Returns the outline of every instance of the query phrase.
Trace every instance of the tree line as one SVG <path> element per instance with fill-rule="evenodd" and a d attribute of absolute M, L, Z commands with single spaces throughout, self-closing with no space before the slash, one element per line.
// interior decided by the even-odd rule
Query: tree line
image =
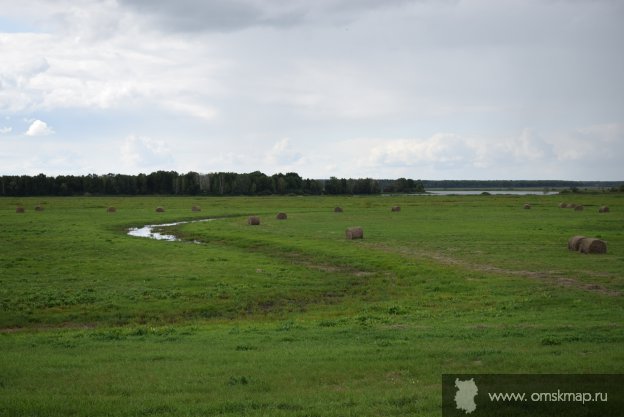
<path fill-rule="evenodd" d="M 221 172 L 205 174 L 201 174 L 192 171 L 184 174 L 173 171 L 157 171 L 149 174 L 128 175 L 120 174 L 97 175 L 93 174 L 78 176 L 71 175 L 49 176 L 42 174 L 34 176 L 0 176 L 0 196 L 45 196 L 100 195 L 214 195 L 224 196 L 233 195 L 254 195 L 289 194 L 310 195 L 333 194 L 378 194 L 382 192 L 425 192 L 421 181 L 403 178 L 395 180 L 376 180 L 369 178 L 349 179 L 332 177 L 327 180 L 305 179 L 293 172 L 284 174 L 280 173 L 269 176 L 259 171 L 248 173 Z"/>
<path fill-rule="evenodd" d="M 158 171 L 148 174 L 141 173 L 137 175 L 111 174 L 102 175 L 92 174 L 80 176 L 69 175 L 49 176 L 42 174 L 34 176 L 0 176 L 0 196 L 44 196 L 101 195 L 212 195 L 222 196 L 237 195 L 267 195 L 276 194 L 319 195 L 323 194 L 340 195 L 393 193 L 421 193 L 430 188 L 453 189 L 469 188 L 478 189 L 505 189 L 529 187 L 534 188 L 552 188 L 576 190 L 585 187 L 609 188 L 615 191 L 624 191 L 624 184 L 620 181 L 572 181 L 550 180 L 416 180 L 404 178 L 392 179 L 353 178 L 305 179 L 293 171 L 285 174 L 280 173 L 269 176 L 259 171 L 247 173 L 221 172 L 202 174 L 192 171 L 184 174 L 173 171 Z"/>

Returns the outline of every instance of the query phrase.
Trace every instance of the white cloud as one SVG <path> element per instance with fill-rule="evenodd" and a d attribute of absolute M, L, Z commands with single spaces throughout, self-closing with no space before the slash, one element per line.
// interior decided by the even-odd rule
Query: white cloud
<path fill-rule="evenodd" d="M 604 160 L 624 155 L 624 125 L 603 125 L 569 131 L 541 132 L 526 128 L 516 135 L 465 136 L 452 133 L 437 133 L 427 138 L 400 138 L 357 139 L 348 142 L 351 149 L 360 150 L 355 152 L 354 162 L 360 161 L 359 165 L 374 171 L 381 170 L 423 172 L 431 178 L 438 172 L 456 173 L 464 178 L 543 178 L 545 174 L 553 178 L 566 178 L 581 172 L 591 172 L 590 167 L 594 166 L 596 160 Z M 567 167 L 553 168 L 552 160 L 572 160 L 582 162 L 586 168 L 573 171 L 566 171 Z M 368 149 L 364 154 L 361 149 Z"/>
<path fill-rule="evenodd" d="M 544 165 L 547 161 L 552 160 L 555 156 L 552 134 L 543 134 L 531 128 L 524 128 L 517 134 L 477 136 L 466 139 L 466 144 L 474 149 L 474 157 L 470 166 L 481 169 L 493 169 L 497 167 L 510 172 L 517 168 L 523 172 L 530 166 L 539 171 L 538 164 Z"/>
<path fill-rule="evenodd" d="M 521 133 L 518 138 L 512 140 L 507 144 L 508 150 L 517 160 L 527 161 L 538 160 L 552 156 L 552 145 L 548 143 L 538 134 L 533 129 L 525 128 Z"/>
<path fill-rule="evenodd" d="M 221 85 L 214 76 L 224 68 L 225 60 L 211 53 L 211 46 L 201 45 L 201 40 L 192 41 L 152 32 L 142 24 L 141 16 L 128 13 L 115 2 L 84 2 L 77 6 L 60 0 L 57 9 L 49 4 L 41 4 L 41 9 L 50 11 L 48 16 L 38 16 L 51 33 L 0 33 L 0 54 L 3 58 L 0 62 L 0 111 L 15 113 L 62 109 L 116 109 L 121 108 L 138 109 L 156 104 L 173 112 L 204 120 L 212 120 L 217 112 L 211 97 L 220 91 Z M 67 6 L 67 11 L 61 8 L 62 3 Z"/>
<path fill-rule="evenodd" d="M 51 127 L 47 125 L 47 123 L 40 120 L 34 120 L 30 125 L 28 129 L 25 134 L 27 136 L 44 136 L 49 135 L 54 133 L 54 131 Z"/>
<path fill-rule="evenodd" d="M 165 108 L 167 108 L 180 113 L 187 114 L 194 117 L 208 121 L 212 121 L 216 118 L 218 113 L 216 109 L 209 105 L 198 103 L 191 101 L 175 101 L 171 100 L 160 104 Z"/>
<path fill-rule="evenodd" d="M 602 161 L 606 163 L 612 160 L 620 161 L 624 154 L 624 123 L 613 123 L 607 124 L 594 125 L 569 131 L 557 132 L 553 137 L 553 146 L 555 153 L 557 159 L 561 161 L 591 161 L 592 166 L 596 162 Z"/>
<path fill-rule="evenodd" d="M 12 132 L 12 127 L 0 127 L 0 134 L 7 134 L 11 132 Z"/>
<path fill-rule="evenodd" d="M 369 162 L 374 166 L 410 166 L 415 167 L 425 164 L 431 164 L 451 167 L 471 164 L 475 157 L 477 150 L 472 141 L 455 134 L 443 133 L 438 133 L 426 139 L 407 139 L 375 140 L 378 144 L 373 146 L 369 152 Z"/>
<path fill-rule="evenodd" d="M 134 171 L 139 170 L 164 170 L 171 169 L 174 164 L 174 158 L 168 145 L 162 140 L 156 140 L 146 137 L 140 137 L 132 135 L 125 139 L 120 148 L 121 160 L 126 168 Z"/>
<path fill-rule="evenodd" d="M 275 143 L 271 149 L 266 153 L 266 159 L 269 164 L 278 165 L 274 168 L 278 170 L 281 168 L 279 167 L 290 166 L 297 163 L 303 158 L 302 154 L 293 150 L 290 144 L 290 138 L 283 138 Z"/>

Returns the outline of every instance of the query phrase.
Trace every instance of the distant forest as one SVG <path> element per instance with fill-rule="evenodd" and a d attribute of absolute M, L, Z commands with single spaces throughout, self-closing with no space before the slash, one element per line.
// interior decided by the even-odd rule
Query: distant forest
<path fill-rule="evenodd" d="M 334 195 L 377 194 L 382 192 L 416 193 L 425 191 L 421 181 L 403 178 L 392 180 L 383 180 L 383 190 L 380 181 L 369 178 L 349 179 L 332 177 L 326 180 L 304 179 L 296 173 L 276 174 L 268 176 L 258 171 L 240 174 L 229 172 L 202 174 L 191 172 L 180 174 L 174 171 L 157 171 L 149 174 L 127 175 L 119 174 L 72 176 L 48 176 L 41 174 L 34 176 L 0 176 L 0 196 L 31 196 L 112 195 L 212 195 L 220 196 L 229 195 L 260 195 L 283 194 L 313 195 L 330 194 Z"/>
<path fill-rule="evenodd" d="M 535 188 L 564 188 L 577 189 L 585 187 L 622 188 L 622 182 L 593 182 L 538 180 L 493 180 L 489 181 L 469 180 L 416 180 L 403 178 L 393 179 L 375 179 L 369 178 L 349 179 L 333 177 L 326 179 L 304 179 L 296 173 L 276 174 L 269 176 L 261 172 L 244 173 L 222 172 L 203 174 L 192 172 L 181 174 L 174 171 L 158 171 L 148 174 L 129 175 L 117 174 L 73 176 L 48 176 L 41 174 L 34 176 L 0 176 L 0 196 L 45 196 L 100 195 L 211 195 L 219 196 L 232 195 L 267 195 L 276 194 L 319 195 L 323 194 L 342 195 L 392 193 L 421 193 L 430 188 L 447 189 L 472 188 L 479 189 L 504 189 L 530 187 Z"/>

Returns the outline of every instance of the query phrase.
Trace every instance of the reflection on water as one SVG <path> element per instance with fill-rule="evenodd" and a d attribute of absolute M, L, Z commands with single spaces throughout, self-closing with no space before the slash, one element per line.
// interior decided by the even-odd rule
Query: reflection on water
<path fill-rule="evenodd" d="M 128 229 L 128 236 L 149 238 L 157 240 L 176 241 L 180 240 L 174 235 L 166 234 L 159 232 L 153 230 L 177 225 L 190 223 L 210 221 L 215 219 L 209 218 L 211 219 L 204 219 L 188 221 L 184 221 L 169 223 L 153 225 L 145 225 L 142 227 L 132 228 Z"/>

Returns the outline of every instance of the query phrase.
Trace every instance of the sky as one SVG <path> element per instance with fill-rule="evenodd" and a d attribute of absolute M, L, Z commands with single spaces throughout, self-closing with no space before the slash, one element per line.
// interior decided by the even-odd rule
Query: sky
<path fill-rule="evenodd" d="M 165 170 L 207 173 L 220 171 L 277 173 L 296 172 L 306 178 L 353 177 L 435 179 L 511 179 L 624 180 L 624 0 L 65 0 L 0 0 L 0 175 L 134 174 Z"/>

